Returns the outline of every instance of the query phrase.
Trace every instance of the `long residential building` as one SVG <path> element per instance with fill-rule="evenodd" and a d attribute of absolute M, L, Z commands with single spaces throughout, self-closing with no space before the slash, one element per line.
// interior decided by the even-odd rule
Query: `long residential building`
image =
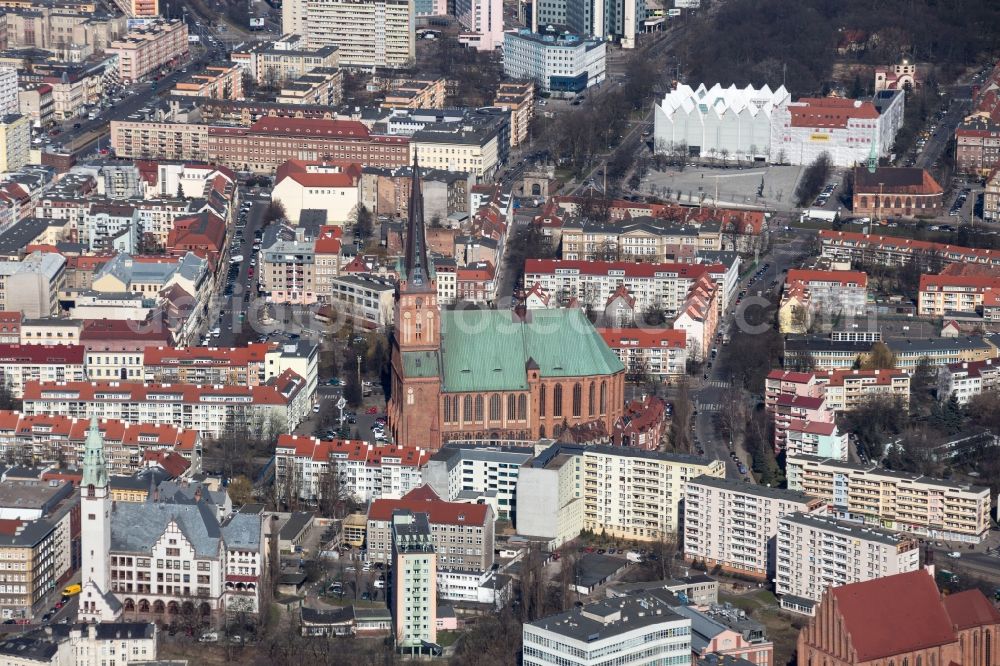
<path fill-rule="evenodd" d="M 944 317 L 952 313 L 974 314 L 981 311 L 984 303 L 984 298 L 989 292 L 1000 289 L 1000 277 L 985 275 L 939 275 L 920 275 L 918 295 L 918 316 Z"/>
<path fill-rule="evenodd" d="M 928 538 L 977 543 L 984 539 L 989 529 L 991 500 L 989 488 L 907 473 L 890 471 L 871 464 L 861 465 L 811 456 L 787 457 L 786 468 L 788 487 L 822 499 L 838 517 L 920 535 Z"/>
<path fill-rule="evenodd" d="M 578 536 L 583 528 L 584 504 L 583 489 L 579 481 L 582 475 L 583 459 L 581 450 L 554 444 L 524 462 L 518 474 L 517 493 L 520 503 L 516 526 L 518 534 L 547 540 L 551 547 L 556 548 Z M 596 498 L 592 492 L 591 501 L 596 504 Z"/>
<path fill-rule="evenodd" d="M 796 512 L 811 513 L 826 513 L 825 501 L 796 490 L 771 488 L 731 479 L 701 476 L 688 480 L 684 490 L 683 551 L 686 558 L 703 563 L 710 568 L 717 565 L 728 571 L 757 578 L 766 578 L 773 575 L 775 563 L 775 546 L 779 522 L 782 517 Z"/>
<path fill-rule="evenodd" d="M 726 467 L 722 461 L 697 456 L 601 445 L 582 447 L 583 465 L 584 529 L 613 538 L 641 541 L 658 541 L 676 533 L 682 522 L 682 505 L 686 498 L 685 488 L 691 479 L 698 477 L 724 477 Z"/>
<path fill-rule="evenodd" d="M 0 413 L 0 454 L 9 459 L 29 459 L 45 464 L 60 461 L 65 465 L 82 465 L 83 452 L 89 420 L 58 415 L 42 414 L 32 416 L 3 409 Z M 145 468 L 148 460 L 158 457 L 159 453 L 177 454 L 188 462 L 193 470 L 201 467 L 202 439 L 198 432 L 163 423 L 145 423 L 133 424 L 113 419 L 99 422 L 98 426 L 106 442 L 105 452 L 108 468 L 114 476 L 130 476 Z"/>
<path fill-rule="evenodd" d="M 722 232 L 719 223 L 686 224 L 649 216 L 649 209 L 631 214 L 629 219 L 598 222 L 580 218 L 571 218 L 563 222 L 561 234 L 561 258 L 565 260 L 594 260 L 605 258 L 610 254 L 627 261 L 636 261 L 660 263 L 675 261 L 689 261 L 701 252 L 722 250 Z"/>
<path fill-rule="evenodd" d="M 623 285 L 635 300 L 635 311 L 644 311 L 651 307 L 661 308 L 670 316 L 680 313 L 688 297 L 690 289 L 701 276 L 708 275 L 716 282 L 720 291 L 719 308 L 731 302 L 737 282 L 734 266 L 678 263 L 639 264 L 622 261 L 595 261 L 528 259 L 525 265 L 524 285 L 526 290 L 537 283 L 543 292 L 561 302 L 576 298 L 580 303 L 603 311 L 608 299 Z"/>
<path fill-rule="evenodd" d="M 160 68 L 180 62 L 188 53 L 188 28 L 185 21 L 175 20 L 155 20 L 131 31 L 121 39 L 112 42 L 106 52 L 117 55 L 119 62 L 119 75 L 124 82 L 132 82 L 142 80 L 156 73 Z"/>
<path fill-rule="evenodd" d="M 178 348 L 155 346 L 145 347 L 142 351 L 143 380 L 152 383 L 223 384 L 251 387 L 262 386 L 290 369 L 305 380 L 304 390 L 310 395 L 315 392 L 318 381 L 318 347 L 311 343 L 300 341 L 288 344 L 268 343 L 250 343 L 246 347 L 232 348 L 198 347 Z"/>
<path fill-rule="evenodd" d="M 363 504 L 379 499 L 397 499 L 422 484 L 421 467 L 428 463 L 430 451 L 415 447 L 403 447 L 390 444 L 381 445 L 351 440 L 323 440 L 307 437 L 283 434 L 277 440 L 275 456 L 275 483 L 284 496 L 295 496 L 313 503 L 323 499 L 324 491 L 329 492 L 337 486 L 328 485 L 328 473 L 338 474 L 340 491 Z"/>
<path fill-rule="evenodd" d="M 410 160 L 409 137 L 371 134 L 366 126 L 357 121 L 266 116 L 247 127 L 238 127 L 174 121 L 158 121 L 138 119 L 113 120 L 111 124 L 111 144 L 117 156 L 136 159 L 194 160 L 220 164 L 234 169 L 270 173 L 289 160 L 333 160 L 377 167 L 398 167 L 407 165 Z"/>
<path fill-rule="evenodd" d="M 50 414 L 81 418 L 118 419 L 128 423 L 171 423 L 215 438 L 226 432 L 248 428 L 273 435 L 293 430 L 306 417 L 313 397 L 307 393 L 304 378 L 289 370 L 264 385 L 256 386 L 176 384 L 146 384 L 134 382 L 26 382 L 22 409 L 26 415 Z"/>
<path fill-rule="evenodd" d="M 909 263 L 913 257 L 920 259 L 937 261 L 944 265 L 955 263 L 978 264 L 1000 267 L 1000 250 L 978 249 L 906 238 L 866 234 L 858 232 L 838 231 L 824 229 L 819 231 L 819 236 L 822 246 L 822 256 L 837 260 L 861 262 L 867 264 L 878 264 L 900 266 Z"/>
<path fill-rule="evenodd" d="M 982 361 L 964 362 L 945 365 L 938 368 L 938 398 L 943 401 L 947 400 L 954 396 L 960 405 L 967 405 L 972 398 L 981 394 L 985 391 L 995 390 L 1000 384 L 1000 364 L 993 359 L 987 359 Z"/>
<path fill-rule="evenodd" d="M 860 525 L 823 516 L 797 512 L 779 518 L 776 545 L 775 593 L 781 597 L 781 605 L 784 609 L 811 615 L 826 589 L 917 570 L 920 565 L 919 541 L 880 528 Z"/>

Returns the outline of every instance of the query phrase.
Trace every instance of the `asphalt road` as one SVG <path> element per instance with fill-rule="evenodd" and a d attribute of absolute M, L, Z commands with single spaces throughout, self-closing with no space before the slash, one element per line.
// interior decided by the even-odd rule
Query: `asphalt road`
<path fill-rule="evenodd" d="M 256 295 L 256 270 L 260 267 L 256 266 L 254 278 L 249 277 L 250 264 L 257 254 L 253 251 L 254 232 L 263 225 L 263 220 L 268 204 L 267 199 L 256 199 L 250 208 L 246 220 L 246 225 L 243 231 L 243 240 L 238 249 L 229 251 L 226 262 L 232 257 L 241 255 L 243 259 L 238 265 L 238 273 L 233 283 L 232 294 L 227 296 L 223 293 L 226 286 L 226 277 L 222 277 L 217 287 L 217 304 L 214 310 L 215 318 L 212 325 L 220 327 L 220 336 L 212 340 L 212 346 L 232 347 L 236 337 L 244 328 L 254 326 L 252 321 L 241 321 L 240 315 L 246 311 Z M 237 229 L 231 229 L 231 236 L 236 233 Z"/>
<path fill-rule="evenodd" d="M 962 121 L 971 106 L 971 102 L 969 98 L 971 94 L 971 87 L 967 85 L 958 85 L 950 87 L 954 102 L 949 107 L 945 115 L 938 124 L 937 128 L 927 140 L 915 162 L 915 166 L 922 168 L 930 169 L 941 157 L 958 124 Z"/>
<path fill-rule="evenodd" d="M 741 478 L 736 465 L 730 456 L 730 444 L 718 433 L 715 422 L 728 388 L 732 358 L 729 349 L 725 344 L 720 344 L 718 356 L 711 368 L 707 369 L 708 379 L 699 377 L 692 382 L 693 388 L 692 395 L 699 411 L 695 417 L 695 433 L 706 456 L 726 461 L 727 478 Z M 748 283 L 753 273 L 740 283 L 738 290 L 747 289 L 749 296 L 760 290 L 780 290 L 784 280 L 783 271 L 792 266 L 795 258 L 801 255 L 804 250 L 807 236 L 801 233 L 792 237 L 789 242 L 779 242 L 772 240 L 771 250 L 760 258 L 759 265 L 770 264 L 764 274 L 748 287 Z M 731 305 L 718 330 L 727 330 L 734 322 Z M 737 445 L 735 449 L 738 456 L 749 469 L 750 461 L 746 451 Z M 775 287 L 770 286 L 772 281 L 778 281 Z M 753 475 L 746 475 L 752 481 Z"/>

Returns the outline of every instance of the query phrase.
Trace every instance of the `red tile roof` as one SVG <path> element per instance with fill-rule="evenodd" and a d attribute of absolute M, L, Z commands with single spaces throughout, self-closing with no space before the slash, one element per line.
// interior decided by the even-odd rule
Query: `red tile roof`
<path fill-rule="evenodd" d="M 866 244 L 872 246 L 900 250 L 937 252 L 943 254 L 946 258 L 959 260 L 963 258 L 979 261 L 988 260 L 992 263 L 1000 264 L 1000 250 L 977 249 L 905 238 L 824 229 L 819 231 L 821 241 L 830 241 L 834 245 L 849 247 L 860 247 Z"/>
<path fill-rule="evenodd" d="M 832 422 L 824 422 L 810 421 L 799 419 L 792 419 L 787 427 L 787 431 L 792 432 L 801 432 L 811 434 L 824 435 L 828 436 L 833 434 L 836 430 L 836 424 Z"/>
<path fill-rule="evenodd" d="M 826 379 L 829 386 L 843 386 L 848 378 L 860 378 L 868 380 L 864 384 L 879 385 L 889 385 L 896 379 L 908 377 L 908 373 L 902 370 L 890 369 L 862 370 L 848 369 L 843 369 L 839 370 L 831 370 L 817 375 L 820 380 Z"/>
<path fill-rule="evenodd" d="M 252 133 L 267 133 L 292 136 L 321 137 L 331 137 L 365 139 L 369 139 L 369 131 L 363 123 L 355 121 L 322 119 L 318 118 L 295 118 L 271 116 L 264 116 L 252 124 L 248 130 Z"/>
<path fill-rule="evenodd" d="M 822 407 L 824 403 L 824 398 L 820 397 L 793 395 L 794 394 L 783 394 L 777 397 L 777 405 L 786 406 L 809 410 L 816 410 Z"/>
<path fill-rule="evenodd" d="M 979 589 L 971 589 L 945 596 L 942 602 L 953 626 L 959 630 L 990 625 L 1000 624 L 1000 612 L 987 599 Z"/>
<path fill-rule="evenodd" d="M 416 488 L 400 499 L 377 499 L 371 503 L 368 513 L 368 521 L 391 521 L 393 512 L 399 509 L 409 510 L 416 513 L 427 513 L 430 524 L 469 525 L 485 525 L 489 515 L 489 506 L 484 504 L 454 503 L 441 500 L 427 485 Z"/>
<path fill-rule="evenodd" d="M 194 347 L 184 348 L 162 347 L 145 347 L 143 362 L 145 367 L 156 366 L 234 367 L 248 366 L 253 363 L 264 363 L 267 352 L 271 349 L 277 348 L 278 343 L 251 343 L 244 347 L 234 348 Z"/>
<path fill-rule="evenodd" d="M 846 128 L 850 120 L 873 120 L 879 118 L 879 113 L 871 102 L 865 102 L 848 99 L 826 97 L 828 98 L 800 98 L 797 103 L 788 106 L 791 114 L 791 123 L 793 127 L 821 127 Z"/>
<path fill-rule="evenodd" d="M 27 365 L 32 364 L 83 365 L 85 348 L 81 345 L 36 345 L 0 344 L 0 364 L 8 364 Z"/>
<path fill-rule="evenodd" d="M 289 177 L 304 187 L 325 188 L 349 188 L 358 186 L 361 176 L 361 165 L 354 163 L 344 163 L 320 161 L 309 161 L 294 159 L 285 162 L 277 168 L 274 184 L 276 185 Z M 327 169 L 316 172 L 315 167 L 327 167 Z M 330 167 L 339 167 L 336 171 Z"/>
<path fill-rule="evenodd" d="M 190 466 L 190 462 L 180 455 L 173 452 L 160 450 L 146 450 L 143 455 L 144 462 L 152 462 L 159 466 L 174 478 L 180 477 Z"/>
<path fill-rule="evenodd" d="M 165 447 L 181 451 L 190 451 L 194 449 L 199 436 L 196 431 L 182 429 L 170 424 L 129 424 L 113 419 L 99 421 L 99 428 L 107 443 L 118 443 L 127 447 Z M 0 414 L 0 432 L 19 437 L 56 436 L 80 443 L 84 443 L 89 427 L 89 420 L 49 414 L 33 415 L 25 415 L 15 411 L 3 410 Z"/>
<path fill-rule="evenodd" d="M 857 656 L 857 662 L 866 662 L 914 651 L 957 642 L 951 619 L 946 611 L 933 578 L 926 570 L 920 570 L 832 588 L 830 593 L 836 601 L 836 606 Z"/>
<path fill-rule="evenodd" d="M 233 398 L 250 398 L 253 404 L 287 404 L 304 386 L 304 380 L 290 369 L 267 384 L 249 387 L 229 385 L 163 384 L 128 382 L 42 382 L 34 380 L 24 383 L 24 401 L 46 401 L 70 394 L 76 394 L 74 400 L 92 402 L 139 402 L 154 401 L 160 403 L 170 402 L 195 403 L 231 402 Z"/>
<path fill-rule="evenodd" d="M 789 269 L 786 278 L 786 285 L 798 281 L 810 286 L 814 284 L 821 284 L 838 283 L 842 286 L 856 285 L 862 288 L 867 288 L 867 274 L 860 271 L 834 271 L 795 269 Z"/>
<path fill-rule="evenodd" d="M 947 287 L 960 288 L 964 290 L 972 289 L 978 291 L 1000 289 L 1000 276 L 978 275 L 942 275 L 921 275 L 919 282 L 919 291 L 942 290 Z"/>
<path fill-rule="evenodd" d="M 814 380 L 814 376 L 812 373 L 792 371 L 788 371 L 778 369 L 770 371 L 766 378 L 770 380 L 780 380 L 784 382 L 789 382 L 806 384 Z"/>
<path fill-rule="evenodd" d="M 418 468 L 426 464 L 432 454 L 429 450 L 417 447 L 388 444 L 382 445 L 375 445 L 359 440 L 321 440 L 314 438 L 284 434 L 278 437 L 277 447 L 285 456 L 294 453 L 295 457 L 307 457 L 316 462 L 326 462 L 332 459 L 339 459 L 364 463 L 368 466 L 393 465 Z"/>
<path fill-rule="evenodd" d="M 597 328 L 598 332 L 610 348 L 664 348 L 683 349 L 686 345 L 686 331 L 670 329 L 652 330 L 633 328 L 614 329 L 608 328 Z"/>

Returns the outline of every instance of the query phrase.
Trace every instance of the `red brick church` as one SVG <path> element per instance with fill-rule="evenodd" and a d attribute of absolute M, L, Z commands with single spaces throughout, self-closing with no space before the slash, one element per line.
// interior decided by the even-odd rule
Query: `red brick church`
<path fill-rule="evenodd" d="M 625 368 L 579 309 L 525 310 L 442 310 L 438 304 L 433 264 L 429 261 L 423 216 L 423 202 L 415 159 L 404 252 L 400 261 L 391 362 L 392 381 L 388 412 L 389 426 L 397 444 L 437 449 L 451 440 L 535 439 L 555 436 L 565 427 L 592 423 L 610 434 L 617 419 L 623 414 Z"/>

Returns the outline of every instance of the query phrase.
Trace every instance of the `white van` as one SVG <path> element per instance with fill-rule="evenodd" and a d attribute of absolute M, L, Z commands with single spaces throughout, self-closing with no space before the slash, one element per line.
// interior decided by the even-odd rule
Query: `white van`
<path fill-rule="evenodd" d="M 234 264 L 242 262 L 244 259 L 243 255 L 236 255 L 232 257 L 231 256 L 230 263 Z"/>

